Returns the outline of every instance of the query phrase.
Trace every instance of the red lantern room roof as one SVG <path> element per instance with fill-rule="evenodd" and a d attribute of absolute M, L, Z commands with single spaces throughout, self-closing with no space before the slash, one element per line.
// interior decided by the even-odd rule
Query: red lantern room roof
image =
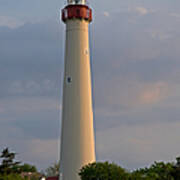
<path fill-rule="evenodd" d="M 77 4 L 75 5 L 69 5 L 65 7 L 62 11 L 62 18 L 63 22 L 65 22 L 69 19 L 82 19 L 86 20 L 90 22 L 92 21 L 92 11 L 87 5 L 83 5 Z"/>

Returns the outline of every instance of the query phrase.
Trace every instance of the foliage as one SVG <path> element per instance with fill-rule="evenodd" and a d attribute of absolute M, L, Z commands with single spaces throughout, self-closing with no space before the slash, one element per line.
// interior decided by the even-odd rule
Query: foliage
<path fill-rule="evenodd" d="M 58 176 L 60 167 L 60 162 L 56 163 L 55 163 L 51 166 L 46 169 L 44 174 L 48 177 L 51 176 Z"/>
<path fill-rule="evenodd" d="M 10 153 L 8 148 L 5 148 L 2 152 L 2 153 L 0 157 L 2 160 L 2 162 L 0 166 L 0 174 L 11 174 L 13 173 L 17 174 L 23 172 L 37 172 L 37 170 L 35 166 L 30 165 L 26 163 L 22 165 L 21 165 L 19 161 L 15 161 L 15 159 L 16 153 L 11 152 Z"/>
<path fill-rule="evenodd" d="M 81 180 L 180 180 L 180 157 L 176 157 L 176 163 L 174 163 L 154 162 L 151 166 L 147 168 L 147 167 L 136 170 L 129 172 L 123 168 L 113 163 L 103 162 L 96 162 L 87 165 L 82 168 L 79 173 Z M 27 164 L 28 163 L 22 164 L 18 161 L 15 161 L 15 159 L 16 153 L 12 152 L 9 152 L 9 148 L 5 148 L 2 152 L 0 156 L 0 159 L 2 159 L 0 166 L 0 180 L 27 180 L 29 179 L 25 176 L 28 175 L 30 171 L 32 173 L 30 179 L 33 180 L 38 180 L 40 176 L 35 166 Z M 59 172 L 60 164 L 61 163 L 54 163 L 53 165 L 46 169 L 44 174 L 48 177 L 49 176 L 57 176 Z"/>
<path fill-rule="evenodd" d="M 180 180 L 180 158 L 175 159 L 177 160 L 176 164 L 173 163 L 155 162 L 148 168 L 144 168 L 130 172 L 129 173 L 124 169 L 114 164 L 109 164 L 108 162 L 102 163 L 93 163 L 85 166 L 80 170 L 79 174 L 81 178 L 81 180 L 122 180 L 120 179 L 127 180 Z"/>
<path fill-rule="evenodd" d="M 31 173 L 36 172 L 37 172 L 37 168 L 34 166 L 26 163 L 24 164 L 19 166 L 21 172 L 33 172 Z"/>
<path fill-rule="evenodd" d="M 32 178 L 24 177 L 23 177 L 19 174 L 7 174 L 9 175 L 4 174 L 2 175 L 0 175 L 0 180 L 39 180 L 39 177 L 35 176 L 30 177 Z"/>
<path fill-rule="evenodd" d="M 172 177 L 171 173 L 173 170 L 173 165 L 172 163 L 168 163 L 166 164 L 163 162 L 156 162 L 148 168 L 141 169 L 133 172 L 131 175 L 131 179 L 139 179 L 137 178 L 141 179 L 148 180 L 154 179 L 152 180 L 174 180 L 173 175 Z"/>
<path fill-rule="evenodd" d="M 0 157 L 1 159 L 2 157 L 2 162 L 0 166 L 0 174 L 7 174 L 14 173 L 14 169 L 12 168 L 19 166 L 17 165 L 21 163 L 17 161 L 16 162 L 14 161 L 16 153 L 10 153 L 8 148 L 5 148 L 2 152 L 1 156 Z M 16 170 L 18 170 L 17 168 Z"/>
<path fill-rule="evenodd" d="M 23 179 L 22 174 L 23 173 L 28 173 L 30 172 L 35 174 L 33 176 L 32 174 L 31 180 L 39 180 L 38 175 L 36 167 L 25 163 L 26 164 L 22 164 L 18 161 L 15 161 L 15 159 L 16 153 L 11 152 L 10 153 L 8 148 L 5 148 L 2 152 L 0 156 L 0 157 L 2 160 L 1 164 L 0 165 L 0 180 L 26 180 L 29 178 L 25 177 Z"/>
<path fill-rule="evenodd" d="M 20 175 L 16 174 L 11 174 L 7 175 L 0 175 L 0 180 L 27 180 L 27 178 L 22 178 Z"/>
<path fill-rule="evenodd" d="M 79 174 L 81 178 L 81 180 L 123 180 L 128 180 L 129 175 L 130 174 L 126 172 L 126 170 L 112 163 L 113 164 L 111 164 L 107 162 L 103 163 L 99 162 L 100 163 L 93 163 L 86 166 L 81 169 Z"/>
<path fill-rule="evenodd" d="M 180 157 L 177 157 L 176 160 L 177 161 L 175 167 L 174 165 L 173 169 L 171 173 L 172 176 L 175 180 L 178 179 L 176 180 L 180 179 Z"/>

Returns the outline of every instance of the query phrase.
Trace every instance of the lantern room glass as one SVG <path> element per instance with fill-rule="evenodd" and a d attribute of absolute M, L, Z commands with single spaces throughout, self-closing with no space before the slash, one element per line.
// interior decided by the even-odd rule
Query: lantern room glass
<path fill-rule="evenodd" d="M 85 5 L 86 4 L 86 0 L 67 0 L 68 2 L 68 4 L 80 4 Z"/>

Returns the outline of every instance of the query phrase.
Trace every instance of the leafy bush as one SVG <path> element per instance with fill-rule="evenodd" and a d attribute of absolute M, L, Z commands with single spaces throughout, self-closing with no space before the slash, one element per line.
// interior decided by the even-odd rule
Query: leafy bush
<path fill-rule="evenodd" d="M 129 174 L 126 170 L 113 163 L 111 164 L 107 162 L 103 163 L 99 162 L 100 163 L 93 163 L 86 166 L 81 169 L 79 174 L 81 178 L 81 180 L 123 180 L 128 180 Z"/>
<path fill-rule="evenodd" d="M 93 163 L 85 166 L 81 169 L 79 174 L 81 178 L 81 180 L 180 180 L 180 158 L 176 158 L 177 162 L 176 163 L 172 163 L 156 162 L 149 167 L 147 169 L 146 167 L 132 172 L 129 172 L 119 166 L 115 164 L 111 164 L 107 162 L 101 163 Z"/>
<path fill-rule="evenodd" d="M 16 174 L 11 174 L 7 175 L 3 174 L 5 175 L 0 175 L 0 180 L 28 180 L 26 178 L 22 178 L 20 175 Z"/>

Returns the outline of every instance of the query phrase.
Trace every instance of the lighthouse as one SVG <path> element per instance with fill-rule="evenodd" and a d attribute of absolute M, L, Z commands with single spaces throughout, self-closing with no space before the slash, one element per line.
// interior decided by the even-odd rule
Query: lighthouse
<path fill-rule="evenodd" d="M 60 175 L 59 180 L 80 180 L 78 173 L 83 166 L 95 161 L 95 146 L 94 139 L 93 116 L 92 97 L 91 74 L 90 61 L 89 38 L 89 24 L 92 20 L 92 10 L 88 6 L 85 0 L 68 0 L 67 5 L 62 11 L 62 20 L 66 26 L 65 58 L 64 73 L 63 95 L 62 118 L 61 146 L 60 165 Z"/>

